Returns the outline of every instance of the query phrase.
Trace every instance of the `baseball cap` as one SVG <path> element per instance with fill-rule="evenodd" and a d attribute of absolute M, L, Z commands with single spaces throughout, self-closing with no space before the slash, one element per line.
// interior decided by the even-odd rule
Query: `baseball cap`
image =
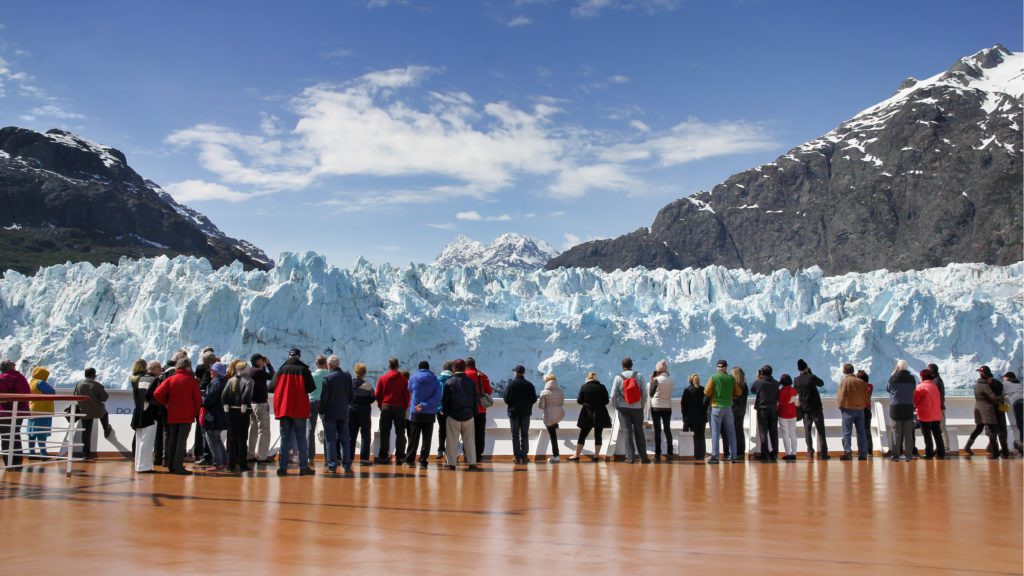
<path fill-rule="evenodd" d="M 723 359 L 717 362 L 717 367 L 727 367 L 728 365 L 727 361 Z"/>
<path fill-rule="evenodd" d="M 992 373 L 989 367 L 987 365 L 985 366 L 981 366 L 977 371 L 982 374 L 983 377 L 991 377 Z"/>
<path fill-rule="evenodd" d="M 295 347 L 294 347 L 289 350 L 288 355 L 290 357 L 301 357 L 301 350 Z"/>

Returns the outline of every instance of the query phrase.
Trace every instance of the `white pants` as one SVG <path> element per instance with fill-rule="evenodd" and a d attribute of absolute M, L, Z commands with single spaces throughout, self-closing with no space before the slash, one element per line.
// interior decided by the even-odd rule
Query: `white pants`
<path fill-rule="evenodd" d="M 797 442 L 796 429 L 797 418 L 788 419 L 784 418 L 779 418 L 779 433 L 787 455 L 796 455 Z"/>
<path fill-rule="evenodd" d="M 271 423 L 269 403 L 252 403 L 251 420 L 248 443 L 248 459 L 266 460 L 269 454 L 271 435 Z"/>
<path fill-rule="evenodd" d="M 156 424 L 144 428 L 136 430 L 135 463 L 135 472 L 153 471 L 154 446 L 156 435 Z"/>
<path fill-rule="evenodd" d="M 463 453 L 468 465 L 476 465 L 475 419 L 471 418 L 465 421 L 459 421 L 449 416 L 446 420 L 446 448 L 445 452 L 448 465 L 455 467 L 457 460 L 460 436 L 463 444 Z"/>

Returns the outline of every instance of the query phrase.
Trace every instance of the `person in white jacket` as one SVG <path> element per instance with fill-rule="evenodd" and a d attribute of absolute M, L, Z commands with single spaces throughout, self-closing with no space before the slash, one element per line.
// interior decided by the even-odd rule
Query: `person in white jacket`
<path fill-rule="evenodd" d="M 543 411 L 543 421 L 549 435 L 552 455 L 548 461 L 553 464 L 560 462 L 557 432 L 559 424 L 565 415 L 564 406 L 564 393 L 559 384 L 556 377 L 552 372 L 545 375 L 545 386 L 539 397 L 538 407 Z"/>
<path fill-rule="evenodd" d="M 669 375 L 667 361 L 663 359 L 657 363 L 655 370 L 648 383 L 647 393 L 650 398 L 650 416 L 653 421 L 655 448 L 654 463 L 661 462 L 662 451 L 661 436 L 663 430 L 666 443 L 666 460 L 670 462 L 673 460 L 674 450 L 673 438 L 671 430 L 671 418 L 672 412 L 671 401 L 674 384 Z"/>

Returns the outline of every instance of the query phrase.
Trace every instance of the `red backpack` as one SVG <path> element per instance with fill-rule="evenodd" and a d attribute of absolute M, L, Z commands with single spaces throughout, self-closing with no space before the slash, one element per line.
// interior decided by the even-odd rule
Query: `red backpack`
<path fill-rule="evenodd" d="M 623 386 L 623 392 L 624 398 L 627 404 L 634 404 L 638 402 L 642 399 L 642 393 L 641 388 L 636 378 L 636 372 L 633 372 L 631 376 L 624 379 Z"/>

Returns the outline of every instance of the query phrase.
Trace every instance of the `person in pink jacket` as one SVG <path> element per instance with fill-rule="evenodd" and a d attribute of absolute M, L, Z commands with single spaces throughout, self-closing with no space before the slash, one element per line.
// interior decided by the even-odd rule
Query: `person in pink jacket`
<path fill-rule="evenodd" d="M 29 414 L 29 401 L 23 401 L 0 403 L 0 425 L 3 434 L 0 446 L 6 466 L 18 466 L 22 465 L 21 423 Z M 0 364 L 0 393 L 27 394 L 31 393 L 30 385 L 24 376 L 17 370 L 13 361 L 5 359 Z M 14 419 L 12 430 L 11 423 L 16 408 L 17 415 Z M 13 454 L 10 454 L 10 444 L 13 440 Z M 6 460 L 10 455 L 10 461 Z"/>
<path fill-rule="evenodd" d="M 937 456 L 940 460 L 945 458 L 945 448 L 941 432 L 942 413 L 940 392 L 933 380 L 933 375 L 930 370 L 925 369 L 920 372 L 921 382 L 916 386 L 913 397 L 914 404 L 921 426 L 926 446 L 925 459 L 931 459 Z"/>

